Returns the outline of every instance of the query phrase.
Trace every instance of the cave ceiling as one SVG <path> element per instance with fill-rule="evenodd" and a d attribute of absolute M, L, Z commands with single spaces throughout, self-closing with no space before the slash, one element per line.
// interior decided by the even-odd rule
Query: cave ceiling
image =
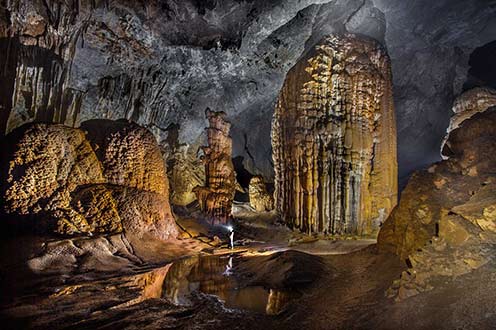
<path fill-rule="evenodd" d="M 414 170 L 439 159 L 440 143 L 449 123 L 451 105 L 455 97 L 462 92 L 467 79 L 470 55 L 476 49 L 496 39 L 496 0 L 441 0 L 434 2 L 426 0 L 272 0 L 176 0 L 130 1 L 126 0 L 40 1 L 3 0 L 1 4 L 0 41 L 2 67 L 8 68 L 14 51 L 20 53 L 16 71 L 4 70 L 1 80 L 5 89 L 0 93 L 2 130 L 8 131 L 29 121 L 53 121 L 77 126 L 86 120 L 99 118 L 110 119 L 128 118 L 150 129 L 165 148 L 171 126 L 179 129 L 176 144 L 195 150 L 203 143 L 205 122 L 204 111 L 208 107 L 216 111 L 225 111 L 232 124 L 233 157 L 242 156 L 246 168 L 254 174 L 261 174 L 271 181 L 273 174 L 271 155 L 270 128 L 275 102 L 287 72 L 304 54 L 328 34 L 348 32 L 370 36 L 386 46 L 392 62 L 394 95 L 397 118 L 399 175 L 401 179 Z M 36 81 L 28 81 L 37 71 Z"/>

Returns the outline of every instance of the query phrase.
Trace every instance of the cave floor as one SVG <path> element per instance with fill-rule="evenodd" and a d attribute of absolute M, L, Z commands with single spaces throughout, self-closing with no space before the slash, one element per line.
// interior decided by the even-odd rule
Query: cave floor
<path fill-rule="evenodd" d="M 180 241 L 166 247 L 152 244 L 133 244 L 133 253 L 137 258 L 117 252 L 126 262 L 119 264 L 107 256 L 95 258 L 102 264 L 108 264 L 97 272 L 92 271 L 90 265 L 99 268 L 98 263 L 79 258 L 77 267 L 63 273 L 40 271 L 33 277 L 24 277 L 21 270 L 2 279 L 11 290 L 3 291 L 1 314 L 2 329 L 290 329 L 488 329 L 492 329 L 496 323 L 496 315 L 493 307 L 496 300 L 496 268 L 489 264 L 474 272 L 451 280 L 440 279 L 433 290 L 399 302 L 386 297 L 385 292 L 407 267 L 393 255 L 379 254 L 372 240 L 354 240 L 305 239 L 272 222 L 270 214 L 256 216 L 244 209 L 237 211 L 242 219 L 235 230 L 237 247 L 232 250 L 227 247 L 222 228 L 208 228 L 187 217 L 180 217 L 179 223 L 186 231 Z M 52 267 L 60 267 L 60 262 Z"/>

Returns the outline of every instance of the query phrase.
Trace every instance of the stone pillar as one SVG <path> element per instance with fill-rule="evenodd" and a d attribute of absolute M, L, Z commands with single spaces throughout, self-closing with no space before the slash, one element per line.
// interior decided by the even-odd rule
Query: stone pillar
<path fill-rule="evenodd" d="M 290 70 L 280 93 L 273 120 L 272 136 L 273 156 L 275 171 L 275 196 L 276 208 L 289 227 L 309 233 L 315 232 L 339 235 L 376 235 L 379 226 L 386 218 L 397 202 L 396 124 L 393 103 L 390 61 L 385 49 L 374 40 L 348 34 L 341 36 L 329 36 L 324 39 Z"/>
<path fill-rule="evenodd" d="M 205 165 L 206 179 L 206 184 L 203 188 L 199 186 L 194 189 L 201 209 L 213 223 L 225 223 L 230 219 L 235 192 L 235 173 L 232 161 L 232 140 L 229 135 L 229 132 L 231 124 L 226 120 L 224 112 L 214 112 L 207 108 L 206 115 L 210 125 L 207 129 L 208 141 L 208 146 L 202 147 L 204 153 L 203 160 Z"/>

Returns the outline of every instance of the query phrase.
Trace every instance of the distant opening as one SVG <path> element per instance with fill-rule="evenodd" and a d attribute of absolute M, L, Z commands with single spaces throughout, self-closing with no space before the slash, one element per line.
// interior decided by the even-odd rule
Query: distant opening
<path fill-rule="evenodd" d="M 243 165 L 244 157 L 240 156 L 233 158 L 233 162 L 234 168 L 236 172 L 236 177 L 238 181 L 239 184 L 244 188 L 248 188 L 249 186 L 250 181 L 253 176 Z"/>
<path fill-rule="evenodd" d="M 470 68 L 468 74 L 467 81 L 464 86 L 464 89 L 467 90 L 476 87 L 488 86 L 496 89 L 496 40 L 481 47 L 475 49 L 471 55 L 469 61 Z"/>
<path fill-rule="evenodd" d="M 250 181 L 253 176 L 253 174 L 248 171 L 243 165 L 244 157 L 240 156 L 236 156 L 238 157 L 233 158 L 233 163 L 236 174 L 236 178 L 241 187 L 245 190 L 245 194 L 237 191 L 235 195 L 235 201 L 244 202 L 248 202 L 249 200 L 248 189 Z"/>

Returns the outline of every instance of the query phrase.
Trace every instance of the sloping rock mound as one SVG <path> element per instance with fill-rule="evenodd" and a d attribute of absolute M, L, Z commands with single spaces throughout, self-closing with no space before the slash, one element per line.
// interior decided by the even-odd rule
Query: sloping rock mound
<path fill-rule="evenodd" d="M 381 229 L 378 239 L 378 245 L 380 249 L 394 252 L 402 258 L 407 259 L 411 269 L 403 274 L 397 286 L 399 297 L 404 298 L 430 288 L 429 279 L 435 276 L 450 276 L 464 274 L 485 264 L 493 258 L 496 239 L 496 174 L 494 170 L 496 163 L 496 108 L 491 108 L 486 111 L 472 116 L 451 132 L 447 143 L 450 145 L 451 155 L 449 159 L 431 166 L 428 170 L 417 172 L 411 179 L 401 197 L 400 203 Z"/>
<path fill-rule="evenodd" d="M 139 190 L 120 186 L 113 186 L 112 191 L 117 203 L 119 212 L 125 232 L 130 232 L 136 234 L 140 239 L 147 235 L 164 240 L 176 237 L 178 232 L 175 222 L 172 216 L 169 204 L 169 200 L 166 196 L 152 192 Z"/>
<path fill-rule="evenodd" d="M 95 121 L 83 126 L 88 130 L 89 141 L 84 130 L 66 127 L 61 125 L 33 124 L 25 126 L 15 131 L 7 137 L 2 158 L 2 212 L 17 225 L 30 229 L 35 228 L 44 233 L 55 233 L 65 235 L 88 234 L 108 234 L 119 233 L 123 231 L 141 236 L 147 233 L 159 239 L 167 239 L 175 236 L 177 232 L 168 201 L 168 185 L 164 163 L 157 144 L 152 134 L 137 125 L 125 122 Z"/>
<path fill-rule="evenodd" d="M 289 250 L 290 251 L 279 252 L 265 257 L 254 258 L 243 263 L 238 267 L 237 272 L 253 274 L 253 277 L 249 279 L 250 284 L 255 284 L 262 285 L 273 288 L 285 288 L 298 287 L 312 283 L 321 277 L 323 273 L 329 271 L 320 257 L 297 251 Z"/>
<path fill-rule="evenodd" d="M 290 227 L 309 233 L 318 232 L 341 235 L 376 235 L 379 226 L 387 217 L 397 202 L 396 124 L 393 104 L 390 61 L 385 49 L 374 40 L 350 34 L 327 36 L 302 60 L 291 69 L 287 76 L 276 106 L 273 122 L 272 141 L 275 176 L 275 196 L 276 208 Z"/>

